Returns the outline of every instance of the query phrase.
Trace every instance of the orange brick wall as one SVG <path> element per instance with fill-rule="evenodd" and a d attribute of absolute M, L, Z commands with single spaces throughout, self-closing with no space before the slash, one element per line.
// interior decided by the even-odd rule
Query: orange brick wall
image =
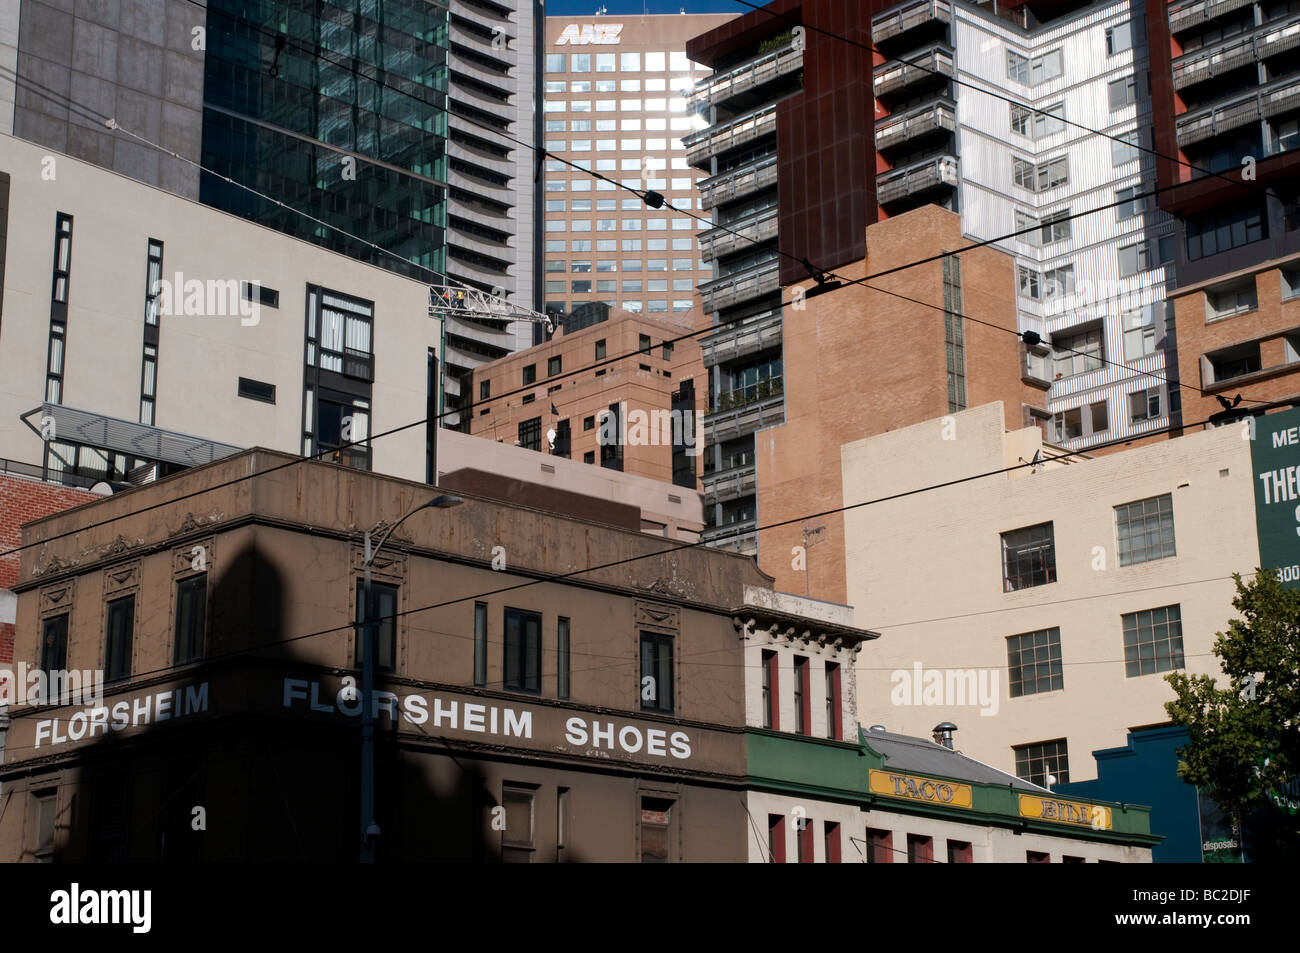
<path fill-rule="evenodd" d="M 1282 367 L 1285 361 L 1282 333 L 1300 329 L 1300 299 L 1282 300 L 1281 274 L 1275 266 L 1254 273 L 1258 303 L 1258 309 L 1206 323 L 1206 294 L 1203 289 L 1181 294 L 1175 299 L 1175 310 L 1180 378 L 1184 385 L 1182 396 L 1183 420 L 1193 429 L 1199 429 L 1199 422 L 1224 409 L 1212 395 L 1221 394 L 1230 400 L 1240 393 L 1244 397 L 1239 409 L 1245 409 L 1255 401 L 1271 401 L 1300 395 L 1300 364 Z M 1207 352 L 1254 340 L 1260 340 L 1261 372 L 1208 387 L 1202 379 L 1200 358 Z M 1196 386 L 1211 390 L 1211 394 L 1197 394 Z"/>
<path fill-rule="evenodd" d="M 873 288 L 850 286 L 807 301 L 803 310 L 786 307 L 784 328 L 785 424 L 756 434 L 759 526 L 839 508 L 843 504 L 840 447 L 845 443 L 935 418 L 935 439 L 940 439 L 941 418 L 949 414 L 941 260 L 870 281 Z M 846 597 L 843 519 L 835 513 L 759 533 L 759 567 L 774 577 L 777 589 L 842 603 Z M 1042 406 L 1044 394 L 1021 381 L 1019 341 L 1013 333 L 964 321 L 967 407 L 1003 400 L 1009 430 L 1023 427 L 1022 402 Z M 834 270 L 850 280 L 970 244 L 961 234 L 959 215 L 929 205 L 867 227 L 867 261 Z M 1016 332 L 1014 264 L 1009 255 L 982 247 L 961 255 L 962 313 Z M 792 548 L 803 544 L 802 529 L 825 525 L 807 554 L 808 576 L 794 568 Z M 889 295 L 884 291 L 908 296 L 924 304 Z"/>
<path fill-rule="evenodd" d="M 21 526 L 25 523 L 100 498 L 84 490 L 54 485 L 17 477 L 0 475 L 0 554 L 21 546 Z M 0 556 L 0 590 L 10 589 L 17 580 L 21 553 Z M 13 662 L 14 626 L 10 623 L 0 621 L 0 663 Z"/>

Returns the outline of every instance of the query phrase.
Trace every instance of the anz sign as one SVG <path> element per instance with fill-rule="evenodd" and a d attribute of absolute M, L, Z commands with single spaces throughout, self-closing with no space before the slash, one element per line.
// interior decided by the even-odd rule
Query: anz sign
<path fill-rule="evenodd" d="M 611 45 L 619 44 L 623 24 L 570 24 L 565 27 L 554 45 L 586 45 L 590 44 Z"/>

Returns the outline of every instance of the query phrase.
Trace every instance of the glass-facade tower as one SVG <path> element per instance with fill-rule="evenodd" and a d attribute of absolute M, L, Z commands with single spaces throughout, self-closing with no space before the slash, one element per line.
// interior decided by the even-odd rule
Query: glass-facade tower
<path fill-rule="evenodd" d="M 420 0 L 210 0 L 208 5 L 202 139 L 203 165 L 217 173 L 200 175 L 201 202 L 393 271 L 428 278 L 424 268 L 445 272 L 448 9 L 444 6 Z M 414 263 L 409 265 L 295 213 L 299 210 Z M 280 200 L 296 212 L 221 179 L 219 174 Z"/>

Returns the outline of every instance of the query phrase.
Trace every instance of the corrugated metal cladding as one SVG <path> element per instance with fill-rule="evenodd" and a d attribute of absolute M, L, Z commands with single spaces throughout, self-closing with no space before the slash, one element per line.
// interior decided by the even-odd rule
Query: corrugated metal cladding
<path fill-rule="evenodd" d="M 956 89 L 963 227 L 973 238 L 986 239 L 1025 227 L 1016 210 L 1039 219 L 1060 212 L 1098 211 L 1069 221 L 1069 237 L 1044 244 L 1017 238 L 996 243 L 1022 266 L 1040 274 L 1040 293 L 1046 290 L 1053 270 L 1073 267 L 1074 293 L 1047 300 L 1022 295 L 1018 303 L 1022 327 L 1060 336 L 1072 328 L 1101 326 L 1103 356 L 1110 364 L 1056 381 L 1047 394 L 1048 408 L 1055 413 L 1103 401 L 1108 405 L 1106 430 L 1062 441 L 1073 449 L 1137 435 L 1168 426 L 1169 401 L 1164 382 L 1148 375 L 1177 378 L 1176 355 L 1164 352 L 1165 271 L 1159 267 L 1159 239 L 1173 234 L 1173 222 L 1148 199 L 1146 210 L 1124 217 L 1111 206 L 1125 187 L 1147 192 L 1155 187 L 1155 157 L 1146 152 L 1117 163 L 1112 137 L 1140 130 L 1144 147 L 1150 148 L 1151 105 L 1143 78 L 1148 65 L 1144 31 L 1134 30 L 1132 48 L 1113 56 L 1107 54 L 1107 29 L 1133 19 L 1134 7 L 1126 0 L 1087 9 L 1030 35 L 970 5 L 955 4 L 951 31 L 960 86 Z M 1122 313 L 1154 303 L 1158 351 L 1126 364 Z M 1011 50 L 1032 59 L 1060 49 L 1062 75 L 1031 87 L 1008 78 L 1007 51 Z M 1014 183 L 1013 160 L 1018 158 L 1040 166 L 1063 157 L 1068 165 L 1068 180 L 1059 186 L 1037 193 Z M 1066 124 L 1035 139 L 1012 130 L 1010 100 L 1043 110 L 1059 105 Z M 1151 387 L 1161 389 L 1158 418 L 1132 421 L 1128 394 Z M 1144 243 L 1152 267 L 1121 278 L 1121 248 Z M 1137 103 L 1111 110 L 1109 84 L 1132 77 L 1137 81 Z"/>
<path fill-rule="evenodd" d="M 875 0 L 864 3 L 846 3 L 841 0 L 805 0 L 800 7 L 800 21 L 818 27 L 805 33 L 804 92 L 778 104 L 778 190 L 780 198 L 779 245 L 781 252 L 780 283 L 787 286 L 808 277 L 798 263 L 805 256 L 822 271 L 864 258 L 865 252 L 865 227 L 878 219 L 875 197 L 874 97 L 872 83 L 871 16 L 891 4 Z"/>

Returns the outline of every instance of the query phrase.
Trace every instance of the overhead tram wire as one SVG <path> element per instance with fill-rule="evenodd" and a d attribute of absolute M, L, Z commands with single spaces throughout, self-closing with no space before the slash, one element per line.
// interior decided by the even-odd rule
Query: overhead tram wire
<path fill-rule="evenodd" d="M 159 144 L 153 142 L 123 127 L 110 118 L 99 116 L 68 96 L 56 92 L 45 87 L 40 87 L 52 95 L 45 98 L 56 98 L 67 102 L 70 108 L 75 107 L 88 118 L 93 118 L 104 123 L 106 127 L 121 132 L 154 149 L 188 163 L 204 171 L 217 176 L 236 186 L 283 207 L 287 210 L 303 216 L 312 221 L 364 244 L 407 264 L 412 265 L 438 277 L 448 277 L 434 270 L 410 261 L 380 246 L 354 235 L 339 227 L 320 220 L 299 209 L 294 208 L 268 195 L 213 171 L 207 168 L 197 161 L 181 155 Z M 873 286 L 864 284 L 869 276 L 859 279 L 845 279 L 833 273 L 829 273 L 829 277 L 846 282 L 833 290 L 838 290 L 853 284 L 861 284 L 865 287 L 880 291 L 938 311 L 947 312 L 947 309 L 903 295 Z M 477 401 L 465 407 L 459 407 L 454 411 L 448 411 L 441 415 L 435 415 L 439 420 L 444 416 L 469 410 L 481 404 L 500 399 L 519 393 L 527 392 L 528 388 L 520 388 L 520 389 L 481 401 Z M 375 439 L 426 424 L 436 417 L 428 417 L 397 427 L 371 435 L 368 439 Z M 239 482 L 257 475 L 268 474 L 292 465 L 311 459 L 316 459 L 320 456 L 320 452 L 308 457 L 302 457 L 288 463 L 282 464 L 260 473 L 239 478 L 231 482 Z M 569 377 L 608 363 L 641 353 L 641 349 L 623 357 L 617 357 L 566 373 L 557 377 Z M 661 343 L 670 343 L 712 332 L 716 329 L 710 326 L 691 332 L 686 333 L 674 339 Z M 1149 372 L 1140 372 L 1136 373 L 1142 373 L 1171 385 L 1177 383 L 1179 387 L 1191 389 L 1203 394 L 1206 393 L 1201 389 L 1190 385 L 1172 381 Z M 996 328 L 1023 338 L 1023 333 L 995 325 L 961 314 L 964 319 L 970 320 Z M 35 84 L 17 75 L 16 70 L 11 70 L 0 66 L 0 73 L 9 73 L 14 76 L 16 82 L 20 84 L 26 84 L 39 87 L 40 84 Z M 602 179 L 635 194 L 642 195 L 636 190 L 623 186 L 615 181 L 597 173 L 588 173 L 599 179 Z M 0 554 L 1 557 L 15 553 L 36 544 L 28 544 L 13 548 Z M 1135 437 L 1127 438 L 1125 442 L 1142 437 L 1158 434 L 1163 431 L 1155 430 Z M 1091 212 L 1104 210 L 1120 203 L 1115 203 L 1109 206 L 1104 206 L 1079 213 L 1080 216 Z M 893 269 L 889 273 L 897 272 L 903 268 L 934 260 L 934 257 L 910 265 L 906 265 Z M 67 532 L 47 539 L 41 542 L 48 542 L 81 530 Z M 1037 226 L 1025 229 L 1011 235 L 1030 232 L 1038 230 Z M 760 244 L 747 236 L 738 236 L 755 245 Z M 795 299 L 788 302 L 783 301 L 780 306 L 784 307 L 795 303 Z M 1250 398 L 1253 402 L 1260 403 L 1269 403 L 1257 398 Z M 100 523 L 80 528 L 88 529 L 105 524 Z M 1084 354 L 1081 352 L 1066 348 L 1062 348 L 1058 350 L 1069 350 L 1073 353 Z M 346 446 L 357 446 L 361 441 L 356 441 Z M 965 249 L 960 249 L 947 255 L 956 254 Z M 1117 363 L 1101 358 L 1104 362 L 1113 364 Z M 114 517 L 105 522 L 111 522 L 121 517 Z M 512 140 L 526 146 L 529 145 L 518 140 Z M 781 253 L 793 259 L 795 257 L 787 253 Z M 579 167 L 573 166 L 580 171 L 587 172 Z M 1095 446 L 1089 449 L 1096 449 L 1103 444 Z M 163 504 L 155 504 L 151 509 Z M 123 517 L 132 514 L 122 514 Z M 535 150 L 536 146 L 529 146 Z M 550 155 L 543 150 L 543 154 Z M 1122 366 L 1127 368 L 1127 365 L 1116 365 Z M 566 160 L 561 160 L 570 165 Z M 940 258 L 948 256 L 941 255 Z"/>

